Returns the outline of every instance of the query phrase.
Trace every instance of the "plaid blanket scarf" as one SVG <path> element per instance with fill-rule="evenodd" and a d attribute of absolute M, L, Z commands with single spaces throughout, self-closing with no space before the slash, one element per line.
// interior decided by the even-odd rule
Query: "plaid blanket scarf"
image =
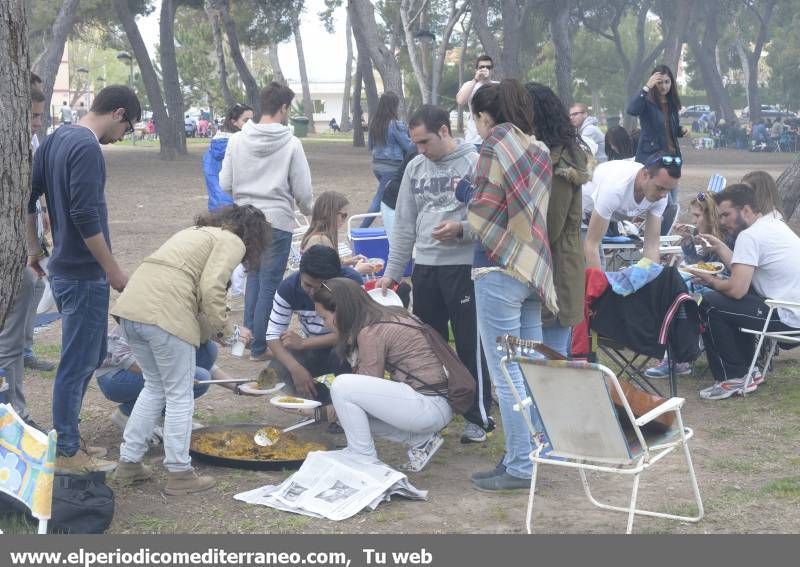
<path fill-rule="evenodd" d="M 489 257 L 515 278 L 534 287 L 546 307 L 554 314 L 558 312 L 552 270 L 552 258 L 549 245 L 546 221 L 552 174 L 552 167 L 548 153 L 537 145 L 535 138 L 528 136 L 510 122 L 495 126 L 481 147 L 474 178 L 475 194 L 469 204 L 468 221 L 478 236 Z"/>

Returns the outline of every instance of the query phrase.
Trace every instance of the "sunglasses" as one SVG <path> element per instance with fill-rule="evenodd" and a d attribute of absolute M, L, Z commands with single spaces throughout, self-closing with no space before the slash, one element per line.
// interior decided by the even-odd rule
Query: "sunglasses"
<path fill-rule="evenodd" d="M 333 292 L 331 288 L 327 285 L 326 281 L 322 281 L 324 282 L 321 282 L 321 287 L 322 287 L 326 290 L 333 295 Z"/>
<path fill-rule="evenodd" d="M 123 120 L 127 122 L 128 126 L 125 130 L 125 136 L 134 132 L 134 127 L 132 123 L 128 117 L 127 118 L 127 114 L 123 114 Z"/>
<path fill-rule="evenodd" d="M 493 65 L 479 65 L 477 68 L 480 70 L 484 69 L 488 70 L 492 70 L 493 69 Z"/>
<path fill-rule="evenodd" d="M 660 156 L 652 159 L 645 164 L 645 167 L 650 167 L 648 166 L 654 165 L 660 162 L 662 165 L 667 166 L 682 167 L 682 158 L 679 156 Z"/>

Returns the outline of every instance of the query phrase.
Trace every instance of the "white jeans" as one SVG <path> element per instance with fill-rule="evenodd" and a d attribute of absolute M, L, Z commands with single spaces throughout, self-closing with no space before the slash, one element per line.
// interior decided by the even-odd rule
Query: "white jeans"
<path fill-rule="evenodd" d="M 331 396 L 338 419 L 345 432 L 350 452 L 372 458 L 377 458 L 372 434 L 414 447 L 425 443 L 432 435 L 445 427 L 453 417 L 452 411 L 446 399 L 440 396 L 427 396 L 419 393 L 406 384 L 369 376 L 353 374 L 344 374 L 336 377 L 331 388 Z"/>
<path fill-rule="evenodd" d="M 164 425 L 164 466 L 168 471 L 175 472 L 192 469 L 189 453 L 194 406 L 193 387 L 196 359 L 194 346 L 154 325 L 140 323 L 122 319 L 122 325 L 132 352 L 144 375 L 144 387 L 138 397 L 123 434 L 123 442 L 120 448 L 120 461 L 139 463 L 148 449 L 147 439 L 151 434 L 166 405 Z"/>

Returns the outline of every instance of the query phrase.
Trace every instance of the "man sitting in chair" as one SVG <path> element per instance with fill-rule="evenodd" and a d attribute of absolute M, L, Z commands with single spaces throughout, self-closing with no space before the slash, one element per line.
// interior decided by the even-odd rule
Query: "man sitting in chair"
<path fill-rule="evenodd" d="M 584 249 L 587 267 L 601 269 L 600 245 L 611 221 L 629 220 L 639 216 L 646 216 L 644 232 L 644 256 L 659 263 L 659 253 L 662 216 L 667 206 L 667 196 L 680 182 L 682 161 L 680 157 L 657 153 L 645 164 L 631 161 L 619 160 L 602 163 L 596 167 L 592 180 L 583 187 L 584 203 L 584 216 L 589 217 L 588 230 L 584 244 Z"/>
<path fill-rule="evenodd" d="M 323 245 L 314 245 L 305 251 L 300 261 L 299 270 L 282 281 L 276 292 L 267 328 L 266 341 L 274 357 L 268 367 L 277 371 L 276 382 L 285 382 L 289 391 L 305 398 L 316 399 L 324 403 L 330 403 L 329 393 L 325 387 L 314 383 L 313 377 L 331 373 L 336 374 L 351 372 L 347 361 L 340 361 L 332 351 L 337 341 L 337 334 L 326 327 L 321 317 L 316 313 L 312 296 L 327 280 L 337 277 L 350 278 L 362 285 L 363 281 L 360 275 L 350 267 L 342 267 L 337 250 Z M 302 336 L 289 328 L 294 313 L 298 314 Z"/>
<path fill-rule="evenodd" d="M 781 218 L 760 210 L 755 192 L 748 184 L 735 184 L 714 195 L 722 228 L 728 233 L 737 236 L 733 251 L 718 239 L 703 235 L 722 262 L 731 269 L 731 277 L 726 279 L 698 272 L 691 272 L 713 291 L 704 294 L 699 313 L 705 324 L 703 340 L 709 365 L 715 380 L 714 385 L 699 392 L 702 398 L 712 400 L 724 399 L 744 391 L 746 375 L 754 355 L 755 345 L 753 335 L 740 332 L 740 328 L 762 331 L 769 309 L 763 298 L 769 298 L 791 302 L 800 302 L 800 266 L 797 261 L 797 252 L 800 248 L 800 239 Z M 800 331 L 800 309 L 780 307 L 773 314 L 768 331 Z M 764 379 L 759 370 L 755 369 L 746 393 L 753 391 Z"/>

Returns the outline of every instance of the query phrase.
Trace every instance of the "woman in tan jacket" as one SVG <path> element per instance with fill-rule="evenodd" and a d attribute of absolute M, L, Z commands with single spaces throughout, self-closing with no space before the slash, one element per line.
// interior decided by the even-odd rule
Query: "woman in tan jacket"
<path fill-rule="evenodd" d="M 195 369 L 195 349 L 210 338 L 219 342 L 232 333 L 225 302 L 226 289 L 233 270 L 240 262 L 255 268 L 269 241 L 269 226 L 263 213 L 254 206 L 233 206 L 198 217 L 195 226 L 178 232 L 151 255 L 146 258 L 135 272 L 111 312 L 119 320 L 130 347 L 144 375 L 144 388 L 138 398 L 125 428 L 116 478 L 124 482 L 147 480 L 152 476 L 152 470 L 141 462 L 148 446 L 146 441 L 166 406 L 164 425 L 164 465 L 168 472 L 166 494 L 185 494 L 206 490 L 215 484 L 213 477 L 196 475 L 192 467 L 189 451 L 194 404 L 192 392 Z M 250 332 L 244 328 L 242 338 L 249 341 Z"/>

